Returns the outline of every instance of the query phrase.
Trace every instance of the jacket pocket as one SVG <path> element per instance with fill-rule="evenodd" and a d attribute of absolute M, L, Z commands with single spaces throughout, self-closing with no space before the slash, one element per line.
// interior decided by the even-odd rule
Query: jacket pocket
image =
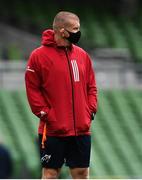
<path fill-rule="evenodd" d="M 48 123 L 52 122 L 56 122 L 56 118 L 55 113 L 53 108 L 51 107 L 47 115 L 47 121 Z"/>
<path fill-rule="evenodd" d="M 86 104 L 86 109 L 87 115 L 91 121 L 91 119 L 92 115 L 89 108 L 88 104 Z"/>

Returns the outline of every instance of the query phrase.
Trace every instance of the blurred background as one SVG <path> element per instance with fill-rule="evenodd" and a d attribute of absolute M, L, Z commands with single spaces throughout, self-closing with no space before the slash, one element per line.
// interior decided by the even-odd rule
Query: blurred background
<path fill-rule="evenodd" d="M 142 178 L 142 145 L 141 141 L 142 137 L 142 110 L 141 106 L 142 102 L 142 1 L 138 0 L 76 0 L 67 1 L 63 0 L 34 0 L 23 0 L 15 0 L 11 1 L 5 0 L 0 2 L 0 168 L 0 178 L 41 178 L 41 171 L 38 148 L 37 133 L 38 120 L 31 112 L 28 105 L 25 92 L 24 79 L 24 73 L 27 60 L 32 50 L 40 45 L 42 31 L 48 28 L 52 28 L 52 22 L 54 17 L 59 11 L 64 10 L 74 12 L 80 17 L 81 23 L 82 38 L 79 44 L 82 47 L 89 53 L 92 58 L 97 80 L 99 99 L 99 105 L 98 112 L 92 124 L 92 146 L 91 159 L 90 178 Z M 67 167 L 63 167 L 60 178 L 70 178 Z M 7 175 L 2 174 L 5 170 Z"/>

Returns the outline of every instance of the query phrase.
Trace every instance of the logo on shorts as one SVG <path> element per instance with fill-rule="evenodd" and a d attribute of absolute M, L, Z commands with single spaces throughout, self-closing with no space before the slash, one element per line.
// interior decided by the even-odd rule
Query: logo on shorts
<path fill-rule="evenodd" d="M 50 160 L 51 156 L 52 155 L 49 155 L 45 154 L 41 159 L 42 162 L 46 162 L 46 163 Z"/>

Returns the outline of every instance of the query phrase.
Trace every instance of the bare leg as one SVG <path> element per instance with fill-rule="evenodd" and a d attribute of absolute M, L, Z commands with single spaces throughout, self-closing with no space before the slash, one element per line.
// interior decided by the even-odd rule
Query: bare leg
<path fill-rule="evenodd" d="M 88 179 L 89 177 L 89 168 L 70 168 L 71 175 L 73 179 Z"/>
<path fill-rule="evenodd" d="M 58 169 L 44 168 L 42 170 L 42 179 L 57 179 L 60 173 L 60 169 L 58 167 Z"/>

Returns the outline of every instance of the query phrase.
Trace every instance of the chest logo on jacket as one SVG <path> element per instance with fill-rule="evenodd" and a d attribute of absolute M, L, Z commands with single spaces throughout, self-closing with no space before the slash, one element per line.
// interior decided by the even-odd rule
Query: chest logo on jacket
<path fill-rule="evenodd" d="M 71 63 L 73 72 L 74 80 L 75 82 L 79 82 L 80 80 L 79 75 L 79 71 L 78 66 L 76 60 L 71 60 Z"/>

